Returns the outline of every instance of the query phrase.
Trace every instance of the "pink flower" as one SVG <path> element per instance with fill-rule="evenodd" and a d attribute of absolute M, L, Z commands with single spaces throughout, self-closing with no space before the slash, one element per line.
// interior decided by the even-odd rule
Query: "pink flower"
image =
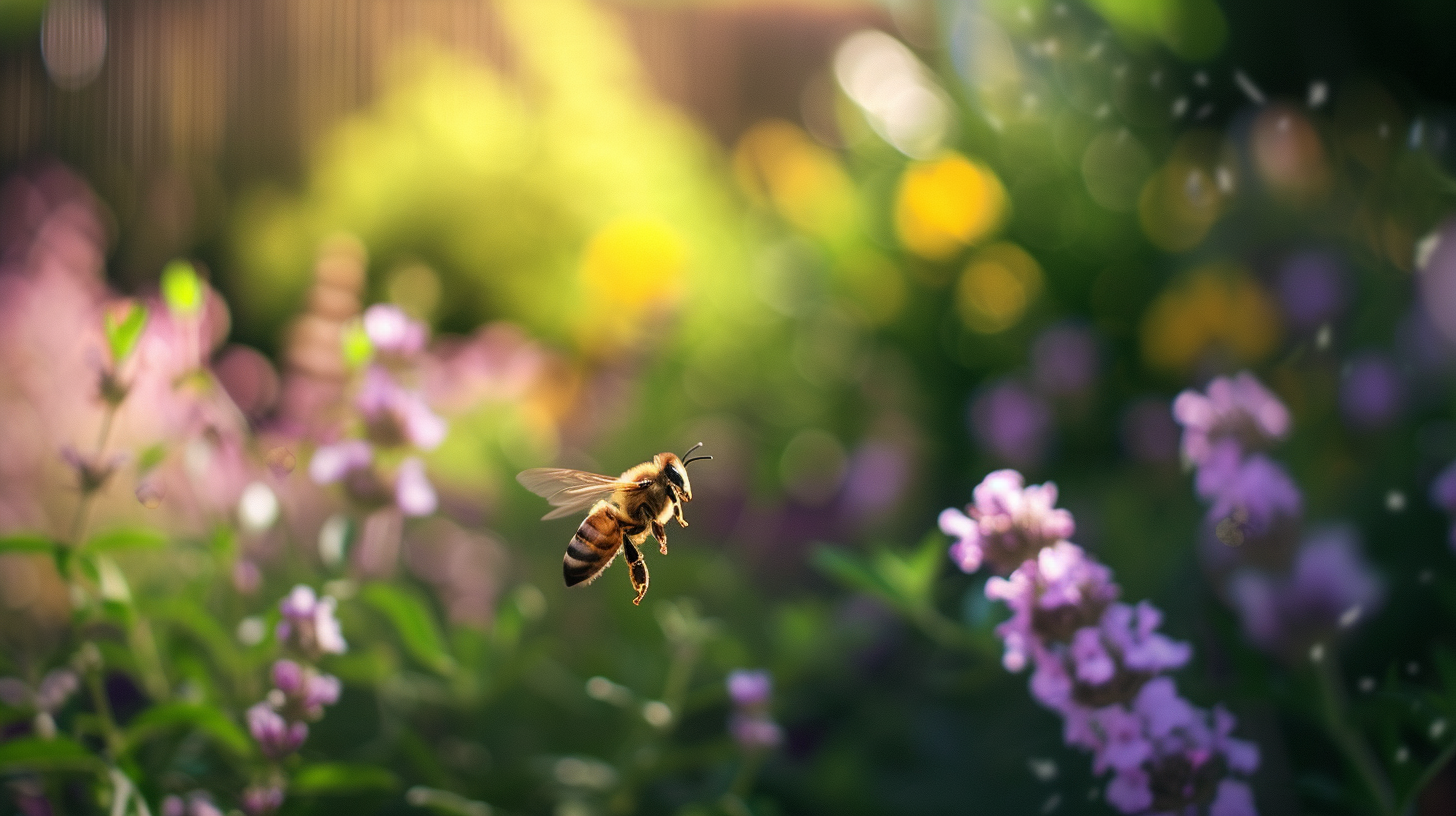
<path fill-rule="evenodd" d="M 952 557 L 964 572 L 975 572 L 984 560 L 989 561 L 994 569 L 1003 574 L 1013 571 L 1024 561 L 1034 557 L 1044 548 L 1071 536 L 1075 527 L 1069 511 L 1055 508 L 1058 493 L 1055 484 L 1049 483 L 1037 486 L 1025 486 L 1021 474 L 1013 470 L 1001 470 L 989 474 L 973 492 L 974 501 L 965 514 L 955 509 L 944 510 L 940 517 L 941 530 L 957 539 L 951 549 Z"/>
<path fill-rule="evenodd" d="M 376 351 L 404 356 L 416 354 L 424 348 L 428 332 L 426 325 L 408 317 L 400 308 L 391 304 L 376 304 L 366 309 L 363 315 L 364 330 Z"/>
<path fill-rule="evenodd" d="M 400 511 L 408 516 L 425 516 L 434 512 L 438 504 L 436 492 L 426 476 L 423 463 L 418 457 L 409 457 L 400 464 L 396 477 L 395 498 Z"/>

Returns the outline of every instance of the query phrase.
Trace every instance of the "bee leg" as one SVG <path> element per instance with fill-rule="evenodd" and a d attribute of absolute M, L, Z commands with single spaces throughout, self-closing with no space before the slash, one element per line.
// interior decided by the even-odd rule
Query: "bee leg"
<path fill-rule="evenodd" d="M 623 552 L 629 568 L 631 581 L 637 594 L 633 601 L 634 605 L 639 605 L 648 588 L 649 580 L 648 570 L 637 547 L 632 542 L 628 541 L 623 544 Z"/>
<path fill-rule="evenodd" d="M 652 535 L 656 538 L 660 545 L 660 551 L 662 555 L 667 555 L 668 551 L 666 526 L 654 519 L 652 522 Z"/>
<path fill-rule="evenodd" d="M 685 527 L 689 526 L 683 515 L 682 503 L 678 502 L 675 506 L 675 518 L 681 527 Z"/>

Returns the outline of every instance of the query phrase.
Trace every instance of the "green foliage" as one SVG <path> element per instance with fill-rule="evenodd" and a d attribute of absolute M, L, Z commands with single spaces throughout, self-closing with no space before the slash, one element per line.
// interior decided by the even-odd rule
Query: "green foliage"
<path fill-rule="evenodd" d="M 252 753 L 252 743 L 247 734 L 223 712 L 210 705 L 178 702 L 170 702 L 151 706 L 128 722 L 125 732 L 127 742 L 134 745 L 143 742 L 159 732 L 180 728 L 197 731 L 237 757 L 245 757 Z"/>
<path fill-rule="evenodd" d="M 104 320 L 104 330 L 113 363 L 119 365 L 126 361 L 132 353 L 145 328 L 149 315 L 145 305 L 139 302 L 134 302 L 124 316 L 119 319 L 109 312 Z"/>
<path fill-rule="evenodd" d="M 60 770 L 91 771 L 100 770 L 101 761 L 84 746 L 64 736 L 57 736 L 50 739 L 35 737 L 23 737 L 0 743 L 0 768 L 7 772 Z"/>
<path fill-rule="evenodd" d="M 374 765 L 338 762 L 307 764 L 298 769 L 293 776 L 290 787 L 293 792 L 302 795 L 323 795 L 368 792 L 377 793 L 394 791 L 400 786 L 397 777 L 388 770 Z"/>
<path fill-rule="evenodd" d="M 359 599 L 381 613 L 391 626 L 408 653 L 423 665 L 441 674 L 447 675 L 454 671 L 455 663 L 428 603 L 417 595 L 402 587 L 384 583 L 373 583 L 361 588 Z"/>

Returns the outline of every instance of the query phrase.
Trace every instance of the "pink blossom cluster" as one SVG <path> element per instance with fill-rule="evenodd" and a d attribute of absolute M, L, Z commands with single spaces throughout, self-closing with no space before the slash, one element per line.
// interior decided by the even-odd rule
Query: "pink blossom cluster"
<path fill-rule="evenodd" d="M 1066 538 L 1075 529 L 1069 512 L 1055 507 L 1056 489 L 1054 484 L 1026 486 L 1020 472 L 1005 470 L 990 473 L 974 492 L 974 503 L 964 512 L 949 509 L 941 515 L 941 530 L 956 538 L 950 555 L 963 570 L 973 573 L 983 562 L 1008 575 L 988 579 L 986 597 L 1005 602 L 1013 615 L 996 629 L 1005 646 L 1003 663 L 1010 672 L 1032 666 L 1031 691 L 1039 703 L 1063 716 L 1066 743 L 1092 752 L 1095 772 L 1113 774 L 1105 792 L 1109 803 L 1126 814 L 1207 812 L 1211 816 L 1254 816 L 1256 809 L 1246 777 L 1259 766 L 1258 746 L 1231 736 L 1235 718 L 1221 707 L 1206 712 L 1180 697 L 1168 672 L 1184 666 L 1191 657 L 1191 648 L 1160 633 L 1161 613 L 1146 601 L 1133 606 L 1117 602 L 1119 590 L 1109 569 Z"/>
<path fill-rule="evenodd" d="M 318 446 L 310 463 L 309 474 L 319 485 L 343 481 L 357 497 L 370 500 L 387 496 L 406 516 L 425 516 L 434 512 L 439 501 L 418 454 L 435 449 L 443 442 L 448 430 L 446 422 L 431 409 L 420 391 L 403 385 L 401 376 L 413 369 L 429 335 L 425 324 L 410 319 L 402 310 L 390 304 L 376 304 L 363 312 L 363 329 L 377 358 L 365 368 L 354 402 L 361 425 L 361 436 Z M 404 457 L 395 469 L 392 488 L 382 488 L 373 467 L 378 449 L 404 451 Z"/>
<path fill-rule="evenodd" d="M 265 757 L 276 762 L 297 751 L 308 738 L 308 723 L 322 718 L 325 707 L 337 703 L 342 685 L 336 677 L 322 672 L 309 663 L 285 658 L 275 661 L 271 671 L 274 687 L 265 698 L 248 709 L 246 716 L 249 731 Z M 308 660 L 316 660 L 326 653 L 343 654 L 347 647 L 334 614 L 335 600 L 327 595 L 321 598 L 307 585 L 297 585 L 280 603 L 282 618 L 276 631 L 279 642 L 294 649 Z M 245 810 L 251 816 L 262 816 L 273 812 L 281 805 L 284 795 L 282 788 L 275 785 L 254 785 L 243 792 L 242 802 Z"/>

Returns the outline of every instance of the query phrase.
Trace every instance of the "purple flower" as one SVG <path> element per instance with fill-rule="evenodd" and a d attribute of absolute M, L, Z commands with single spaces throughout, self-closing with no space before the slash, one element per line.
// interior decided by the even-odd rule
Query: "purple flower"
<path fill-rule="evenodd" d="M 1235 575 L 1230 582 L 1231 600 L 1251 640 L 1266 650 L 1293 655 L 1301 654 L 1309 645 L 1333 634 L 1338 628 L 1351 626 L 1377 609 L 1383 595 L 1382 582 L 1361 556 L 1355 534 L 1348 528 L 1336 527 L 1314 532 L 1299 549 L 1291 575 L 1279 577 L 1253 569 L 1246 569 Z"/>
<path fill-rule="evenodd" d="M 1051 431 L 1052 413 L 1047 403 L 1016 381 L 1004 381 L 979 394 L 972 403 L 970 410 L 972 431 L 981 445 L 995 456 L 1017 467 L 1032 467 L 1040 463 L 1045 455 Z"/>
<path fill-rule="evenodd" d="M 368 467 L 373 461 L 373 450 L 371 445 L 363 440 L 354 439 L 321 446 L 315 450 L 309 466 L 310 477 L 316 484 L 327 484 L 342 480 L 351 472 Z"/>
<path fill-rule="evenodd" d="M 942 531 L 958 540 L 951 546 L 951 556 L 962 570 L 969 573 L 978 570 L 983 560 L 1003 574 L 1015 570 L 1022 562 L 1035 557 L 1044 548 L 1072 535 L 1075 528 L 1070 512 L 1055 508 L 1058 488 L 1050 482 L 1037 486 L 1026 486 L 1020 473 L 1013 470 L 999 470 L 988 475 L 973 491 L 974 501 L 964 513 L 952 508 L 942 512 L 938 520 Z"/>
<path fill-rule="evenodd" d="M 1095 334 L 1085 326 L 1066 324 L 1045 330 L 1034 342 L 1031 349 L 1033 380 L 1040 391 L 1052 396 L 1068 396 L 1084 393 L 1090 388 L 1096 378 L 1098 366 L 1098 352 Z"/>
<path fill-rule="evenodd" d="M 1338 316 L 1343 308 L 1345 299 L 1342 265 L 1337 257 L 1330 253 L 1321 251 L 1312 251 L 1296 255 L 1287 260 L 1279 272 L 1276 281 L 1277 294 L 1291 326 L 1300 330 L 1314 329 Z"/>
<path fill-rule="evenodd" d="M 339 623 L 335 615 L 336 601 L 331 597 L 318 598 L 310 587 L 299 584 L 279 603 L 283 618 L 278 624 L 277 635 L 279 642 L 286 642 L 295 637 L 298 647 L 311 656 L 327 653 L 343 654 L 347 648 Z"/>
<path fill-rule="evenodd" d="M 1347 422 L 1359 430 L 1375 430 L 1388 426 L 1397 418 L 1404 401 L 1404 387 L 1399 373 L 1384 354 L 1366 353 L 1357 357 L 1346 367 L 1340 388 L 1340 407 Z"/>
<path fill-rule="evenodd" d="M 419 393 L 402 388 L 384 368 L 376 365 L 366 369 L 356 403 L 365 421 L 370 438 L 378 445 L 386 447 L 409 445 L 424 450 L 432 450 L 442 442 L 447 432 L 446 422 L 430 410 Z"/>
<path fill-rule="evenodd" d="M 425 473 L 423 462 L 418 457 L 407 457 L 400 465 L 396 476 L 395 499 L 400 511 L 408 516 L 425 516 L 434 512 L 438 503 L 437 496 Z"/>
<path fill-rule="evenodd" d="M 1029 690 L 1038 702 L 1064 716 L 1064 741 L 1092 752 L 1095 772 L 1114 774 L 1105 791 L 1108 802 L 1125 813 L 1183 814 L 1208 810 L 1229 816 L 1255 816 L 1250 788 L 1229 774 L 1250 774 L 1258 765 L 1258 751 L 1254 745 L 1231 737 L 1234 719 L 1219 707 L 1210 714 L 1180 697 L 1172 679 L 1163 673 L 1187 664 L 1192 648 L 1158 633 L 1162 614 L 1148 602 L 1132 606 L 1114 602 L 1119 592 L 1110 571 L 1068 540 L 1074 524 L 1069 514 L 1055 509 L 1055 487 L 1023 488 L 1020 473 L 1001 471 L 988 476 L 978 488 L 969 515 L 950 509 L 941 515 L 941 528 L 959 539 L 953 553 L 959 563 L 977 565 L 992 552 L 993 537 L 1021 529 L 1021 537 L 1001 551 L 1027 552 L 1026 542 L 1050 527 L 1063 534 L 1042 543 L 1007 576 L 988 579 L 986 597 L 1006 601 L 1013 615 L 995 630 L 1005 643 L 1004 666 L 1015 672 L 1034 662 Z M 1034 511 L 1026 512 L 1031 491 L 1037 490 Z"/>
<path fill-rule="evenodd" d="M 276 811 L 282 805 L 284 798 L 284 791 L 276 786 L 265 786 L 253 785 L 244 790 L 241 797 L 241 805 L 244 812 L 250 816 L 266 816 Z"/>
<path fill-rule="evenodd" d="M 1241 546 L 1246 544 L 1267 545 L 1280 533 L 1296 528 L 1302 512 L 1302 497 L 1297 487 L 1282 467 L 1261 454 L 1255 454 L 1230 465 L 1232 446 L 1220 445 L 1198 474 L 1198 493 L 1214 500 L 1207 517 L 1218 539 L 1229 546 Z"/>
<path fill-rule="evenodd" d="M 1252 375 L 1246 371 L 1232 377 L 1219 377 L 1209 383 L 1206 394 L 1191 390 L 1180 393 L 1173 403 L 1173 416 L 1184 428 L 1182 451 L 1185 458 L 1196 465 L 1201 465 L 1217 443 L 1226 439 L 1233 439 L 1243 451 L 1263 447 L 1286 436 L 1290 428 L 1290 416 L 1285 406 Z"/>
<path fill-rule="evenodd" d="M 744 751 L 754 752 L 775 748 L 782 740 L 782 731 L 769 714 L 772 681 L 768 672 L 761 670 L 735 670 L 729 674 L 726 683 L 728 693 L 735 709 L 729 719 L 729 732 Z"/>
<path fill-rule="evenodd" d="M 1101 622 L 1103 637 L 1116 648 L 1123 665 L 1135 671 L 1154 673 L 1181 668 L 1191 659 L 1192 649 L 1188 644 L 1170 639 L 1156 631 L 1162 620 L 1161 612 L 1147 601 L 1142 601 L 1135 607 L 1115 603 L 1108 608 Z"/>
<path fill-rule="evenodd" d="M 423 349 L 427 338 L 427 329 L 424 324 L 409 318 L 399 307 L 389 304 L 376 304 L 366 309 L 363 315 L 363 327 L 373 347 L 379 352 L 404 356 L 413 355 Z"/>
<path fill-rule="evenodd" d="M 35 705 L 37 710 L 52 714 L 60 709 L 79 687 L 79 679 L 76 673 L 68 669 L 57 669 L 49 672 L 42 678 L 35 692 Z"/>
<path fill-rule="evenodd" d="M 762 707 L 768 704 L 772 688 L 772 681 L 768 672 L 761 670 L 734 670 L 729 675 L 726 682 L 729 696 L 736 707 Z"/>
<path fill-rule="evenodd" d="M 321 673 L 310 667 L 305 667 L 291 660 L 282 659 L 275 662 L 272 673 L 275 687 L 285 697 L 284 710 L 293 719 L 317 720 L 322 717 L 324 707 L 336 703 L 341 691 L 341 684 L 336 677 Z"/>
<path fill-rule="evenodd" d="M 1430 497 L 1433 504 L 1449 514 L 1456 514 L 1456 462 L 1453 462 L 1437 475 L 1430 488 Z"/>
<path fill-rule="evenodd" d="M 279 759 L 296 751 L 308 737 L 308 726 L 302 722 L 288 722 L 266 702 L 260 702 L 248 709 L 246 717 L 250 733 L 264 754 L 271 759 Z"/>

